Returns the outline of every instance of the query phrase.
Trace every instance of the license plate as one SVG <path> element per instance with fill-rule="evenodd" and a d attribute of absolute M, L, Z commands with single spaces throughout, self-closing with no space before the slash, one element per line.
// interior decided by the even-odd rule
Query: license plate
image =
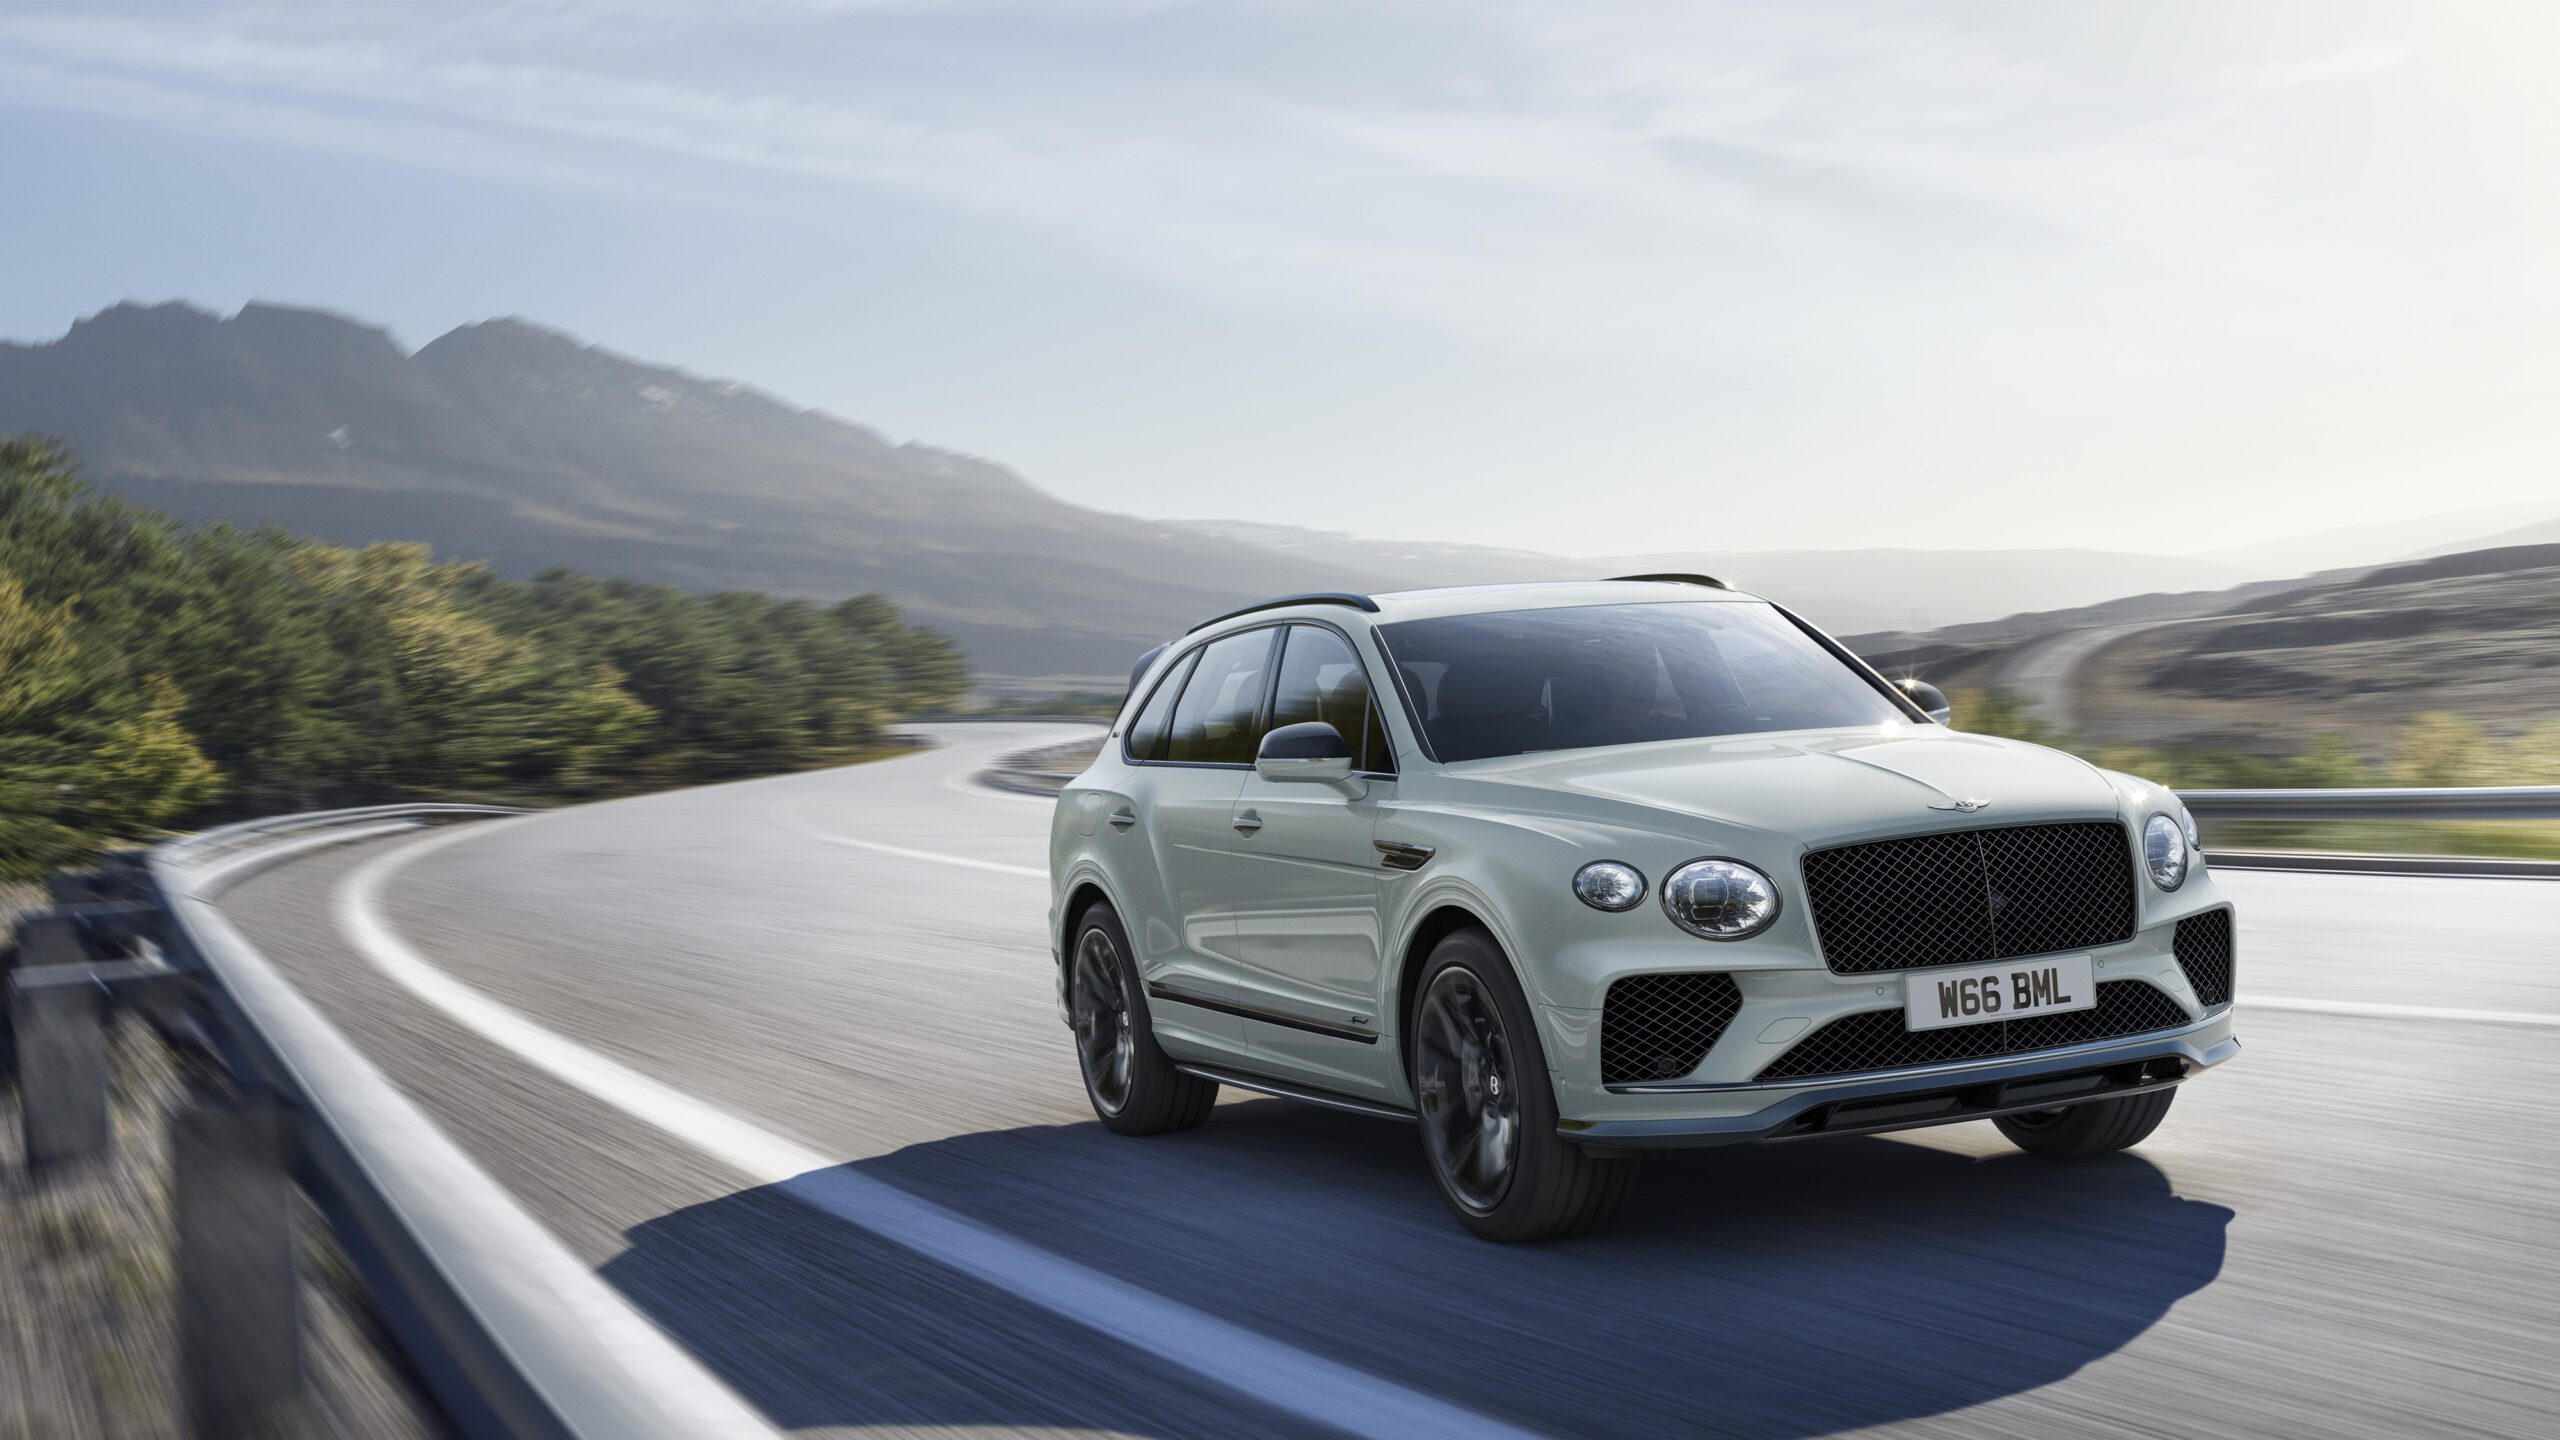
<path fill-rule="evenodd" d="M 1916 1031 L 2092 1008 L 2095 1004 L 2091 957 L 2085 954 L 2053 957 L 1957 970 L 1933 970 L 1906 975 L 1906 1027 Z"/>

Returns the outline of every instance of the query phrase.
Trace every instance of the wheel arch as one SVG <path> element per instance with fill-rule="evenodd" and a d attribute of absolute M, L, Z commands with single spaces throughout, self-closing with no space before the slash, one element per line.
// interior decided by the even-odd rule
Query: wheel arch
<path fill-rule="evenodd" d="M 1524 983 L 1510 940 L 1480 896 L 1446 890 L 1417 904 L 1418 915 L 1398 948 L 1393 990 L 1398 1073 L 1409 1095 L 1413 1081 L 1409 1017 L 1419 980 L 1434 948 L 1452 932 L 1472 928 L 1484 931 L 1516 983 Z"/>

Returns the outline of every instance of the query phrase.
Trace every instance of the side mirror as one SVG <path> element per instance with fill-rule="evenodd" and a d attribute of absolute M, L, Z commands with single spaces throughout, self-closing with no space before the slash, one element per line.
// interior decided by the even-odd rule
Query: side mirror
<path fill-rule="evenodd" d="M 1929 682 L 1916 679 L 1903 679 L 1892 682 L 1935 721 L 1942 725 L 1951 725 L 1951 704 L 1944 692 Z"/>
<path fill-rule="evenodd" d="M 1256 773 L 1265 780 L 1277 782 L 1314 782 L 1346 787 L 1357 784 L 1352 780 L 1354 759 L 1347 741 L 1333 725 L 1318 720 L 1277 727 L 1263 737 L 1255 762 Z"/>

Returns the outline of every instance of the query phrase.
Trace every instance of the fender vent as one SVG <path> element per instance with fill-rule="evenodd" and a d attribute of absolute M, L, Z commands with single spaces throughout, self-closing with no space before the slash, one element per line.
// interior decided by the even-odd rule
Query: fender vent
<path fill-rule="evenodd" d="M 2226 1004 L 2232 1001 L 2235 971 L 2235 951 L 2231 911 L 2225 907 L 2180 919 L 2174 932 L 2173 953 L 2200 1001 L 2209 1008 Z"/>
<path fill-rule="evenodd" d="M 1600 1045 L 1603 1083 L 1612 1084 L 1679 1078 L 1695 1070 L 1743 1005 L 1739 989 L 1729 974 L 1716 972 L 1644 975 L 1621 978 L 1610 985 L 1603 1009 Z"/>

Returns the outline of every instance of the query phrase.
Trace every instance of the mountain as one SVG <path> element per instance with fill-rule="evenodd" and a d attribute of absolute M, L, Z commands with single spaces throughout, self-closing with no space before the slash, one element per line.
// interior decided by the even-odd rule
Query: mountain
<path fill-rule="evenodd" d="M 1302 589 L 1362 587 L 1375 576 L 1063 502 L 986 460 L 907 443 L 743 386 L 631 360 L 520 319 L 464 326 L 409 354 L 384 331 L 324 312 L 254 303 L 228 319 L 176 304 L 114 306 L 45 345 L 0 345 L 0 433 L 40 430 L 69 442 L 98 486 L 189 518 L 271 523 L 350 543 L 408 538 L 521 575 L 555 564 L 702 589 L 743 588 L 826 599 L 874 589 L 961 641 L 981 671 L 1012 676 L 1118 676 L 1142 648 L 1243 599 Z"/>
<path fill-rule="evenodd" d="M 2373 522 L 2322 529 L 2283 538 L 2204 552 L 2196 558 L 2240 568 L 2256 576 L 2301 575 L 2352 567 L 2369 567 L 2401 560 L 2531 543 L 2516 527 L 2541 530 L 2547 539 L 2560 534 L 2560 490 L 2542 500 L 2461 509 L 2385 522 Z"/>
<path fill-rule="evenodd" d="M 1032 682 L 1120 677 L 1133 655 L 1211 613 L 1275 594 L 1669 571 L 1707 572 L 1783 600 L 1832 631 L 1914 630 L 2100 602 L 2137 592 L 2212 590 L 2269 573 L 2220 560 L 2106 551 L 1699 551 L 1588 559 L 1438 542 L 1381 541 L 1263 522 L 1159 522 L 1080 508 L 983 459 L 907 442 L 748 387 L 628 358 L 519 318 L 463 326 L 410 353 L 383 330 L 325 312 L 257 302 L 226 318 L 183 304 L 113 306 L 44 344 L 0 344 L 0 433 L 37 430 L 68 441 L 101 487 L 187 518 L 270 523 L 348 543 L 405 538 L 521 576 L 553 564 L 700 589 L 750 589 L 822 599 L 879 590 L 912 615 L 955 636 L 982 675 Z"/>

